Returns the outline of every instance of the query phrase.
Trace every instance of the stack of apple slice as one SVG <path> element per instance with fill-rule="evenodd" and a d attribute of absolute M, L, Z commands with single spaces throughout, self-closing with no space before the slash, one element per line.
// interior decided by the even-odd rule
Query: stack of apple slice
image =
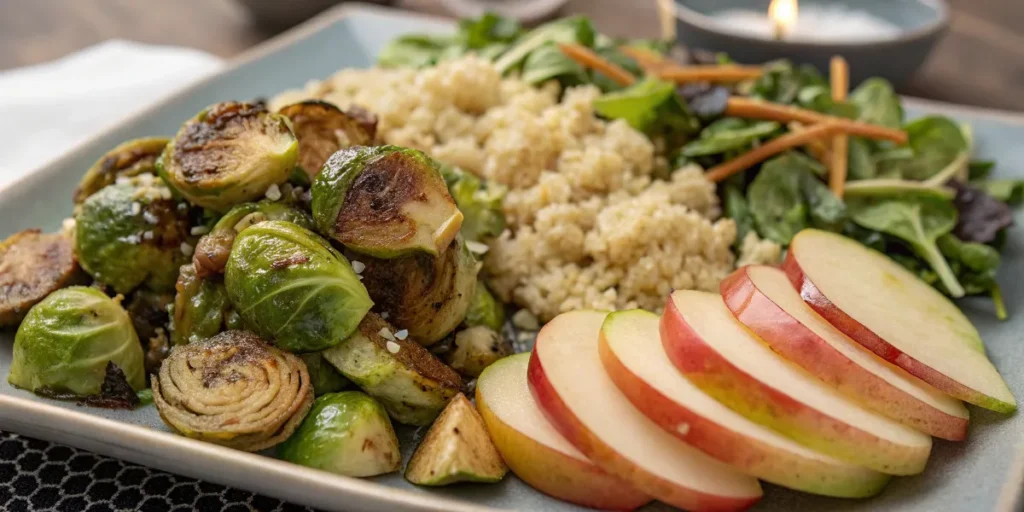
<path fill-rule="evenodd" d="M 839 235 L 806 229 L 795 237 L 782 270 L 760 266 L 741 269 L 721 283 L 721 295 L 690 291 L 673 292 L 661 317 L 641 310 L 617 312 L 574 311 L 555 318 L 539 332 L 533 354 L 514 356 L 489 367 L 478 381 L 477 402 L 494 441 L 514 473 L 546 493 L 584 506 L 631 510 L 653 498 L 681 508 L 704 510 L 742 510 L 761 498 L 760 479 L 797 490 L 836 497 L 857 498 L 878 494 L 891 476 L 923 472 L 931 449 L 931 436 L 960 441 L 966 434 L 969 413 L 958 399 L 1005 413 L 1016 409 L 1014 398 L 987 357 L 977 331 L 952 303 L 887 257 Z"/>

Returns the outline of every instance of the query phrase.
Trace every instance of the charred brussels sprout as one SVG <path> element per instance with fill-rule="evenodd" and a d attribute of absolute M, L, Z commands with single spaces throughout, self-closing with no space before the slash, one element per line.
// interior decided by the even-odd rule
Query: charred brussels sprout
<path fill-rule="evenodd" d="M 311 100 L 285 106 L 277 112 L 289 118 L 298 141 L 298 164 L 311 179 L 317 174 L 330 156 L 341 149 L 356 146 L 367 146 L 372 144 L 373 137 L 358 119 L 349 115 L 331 103 L 317 100 Z"/>
<path fill-rule="evenodd" d="M 420 151 L 389 146 L 346 149 L 332 155 L 314 180 L 312 187 L 312 212 L 318 230 L 354 251 L 381 258 L 392 258 L 416 252 L 437 255 L 454 240 L 461 226 L 463 216 L 456 206 L 439 171 L 439 165 Z"/>
<path fill-rule="evenodd" d="M 279 220 L 291 222 L 307 229 L 313 229 L 312 219 L 307 213 L 289 204 L 269 201 L 262 201 L 254 203 L 245 203 L 234 207 L 218 220 L 209 233 L 199 240 L 192 259 L 199 278 L 223 273 L 236 235 L 247 227 L 269 220 Z"/>
<path fill-rule="evenodd" d="M 351 382 L 339 373 L 337 369 L 323 358 L 322 353 L 318 352 L 302 354 L 298 355 L 305 363 L 307 367 L 314 390 L 316 396 L 340 391 L 350 386 Z"/>
<path fill-rule="evenodd" d="M 120 177 L 132 177 L 145 173 L 156 174 L 155 163 L 170 139 L 159 137 L 150 137 L 127 141 L 115 147 L 94 163 L 82 178 L 74 193 L 74 201 L 76 205 L 84 202 L 87 198 L 105 187 L 114 183 Z"/>
<path fill-rule="evenodd" d="M 156 165 L 162 178 L 192 203 L 222 213 L 235 205 L 262 197 L 270 186 L 286 182 L 297 162 L 298 144 L 285 117 L 267 112 L 265 105 L 236 102 L 225 102 L 210 106 L 185 123 L 166 147 Z"/>
<path fill-rule="evenodd" d="M 282 459 L 297 464 L 351 477 L 366 477 L 389 473 L 399 470 L 402 462 L 397 437 L 386 413 L 379 403 L 365 394 L 357 391 L 326 394 L 316 399 L 311 410 L 296 432 L 282 444 L 278 453 Z"/>
<path fill-rule="evenodd" d="M 176 294 L 174 298 L 173 319 L 171 333 L 171 341 L 173 345 L 182 345 L 204 340 L 217 334 L 225 329 L 231 306 L 223 281 L 218 278 L 203 279 L 198 277 L 193 264 L 181 265 L 178 281 L 175 286 Z"/>
<path fill-rule="evenodd" d="M 391 260 L 368 258 L 361 260 L 365 265 L 362 275 L 363 282 L 380 311 L 388 313 L 390 321 L 400 328 L 407 329 L 412 337 L 424 345 L 430 345 L 440 340 L 462 323 L 474 295 L 477 282 L 478 264 L 459 237 L 438 257 L 419 254 Z"/>
<path fill-rule="evenodd" d="M 188 260 L 185 248 L 191 249 L 190 227 L 186 209 L 179 208 L 168 189 L 148 174 L 132 178 L 132 182 L 112 185 L 89 197 L 82 205 L 76 217 L 76 251 L 81 266 L 97 281 L 109 285 L 118 293 L 127 294 L 140 285 L 145 285 L 156 292 L 172 291 L 180 266 Z"/>
<path fill-rule="evenodd" d="M 113 363 L 121 373 L 122 379 L 136 391 L 145 387 L 143 352 L 129 316 L 118 302 L 108 297 L 98 290 L 86 287 L 70 287 L 55 292 L 31 309 L 16 333 L 11 366 L 8 380 L 12 385 L 41 394 L 68 395 L 83 397 L 98 395 L 103 391 L 108 372 L 108 364 Z"/>
<path fill-rule="evenodd" d="M 505 312 L 503 304 L 496 300 L 483 282 L 478 282 L 476 288 L 474 295 L 466 314 L 464 322 L 467 327 L 481 326 L 485 326 L 496 332 L 500 332 L 505 322 Z"/>
<path fill-rule="evenodd" d="M 268 221 L 250 227 L 239 233 L 232 248 L 225 273 L 225 282 L 230 300 L 247 325 L 283 349 L 294 352 L 314 352 L 335 346 L 350 336 L 373 304 L 364 287 L 346 259 L 325 240 L 314 233 L 293 223 L 281 221 Z"/>
<path fill-rule="evenodd" d="M 80 274 L 74 250 L 74 244 L 70 233 L 43 234 L 39 229 L 31 229 L 14 234 L 0 243 L 0 327 L 17 325 L 33 305 L 44 299 L 50 293 L 78 280 Z"/>
<path fill-rule="evenodd" d="M 488 366 L 496 361 L 513 353 L 512 345 L 501 336 L 499 332 L 485 325 L 477 325 L 458 332 L 455 337 L 453 350 L 446 355 L 448 364 L 459 373 L 470 378 L 477 377 Z"/>

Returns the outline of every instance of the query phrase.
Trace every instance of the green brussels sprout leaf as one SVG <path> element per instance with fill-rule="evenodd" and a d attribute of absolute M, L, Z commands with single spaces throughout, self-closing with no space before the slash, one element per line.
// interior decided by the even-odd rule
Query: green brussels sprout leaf
<path fill-rule="evenodd" d="M 170 139 L 162 137 L 149 137 L 130 140 L 119 145 L 109 151 L 93 164 L 87 171 L 74 191 L 74 204 L 78 205 L 85 201 L 88 197 L 105 187 L 115 183 L 119 177 L 131 177 L 146 173 L 156 174 L 155 163 Z"/>

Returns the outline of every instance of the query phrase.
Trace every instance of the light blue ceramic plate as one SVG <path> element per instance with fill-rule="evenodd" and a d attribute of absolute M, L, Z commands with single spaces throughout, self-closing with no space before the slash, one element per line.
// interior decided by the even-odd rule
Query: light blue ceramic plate
<path fill-rule="evenodd" d="M 469 485 L 430 490 L 409 485 L 397 474 L 369 480 L 350 479 L 289 464 L 265 456 L 245 453 L 186 439 L 168 432 L 152 407 L 130 412 L 87 408 L 43 399 L 9 387 L 5 378 L 0 379 L 0 428 L 72 445 L 198 478 L 257 491 L 280 498 L 332 510 L 408 511 L 413 510 L 468 511 L 510 509 L 538 512 L 580 510 L 533 491 L 512 475 L 497 485 Z M 49 166 L 0 191 L 0 238 L 29 227 L 56 229 L 71 212 L 71 194 L 81 175 L 97 157 L 120 141 L 144 135 L 170 135 L 186 119 L 205 106 L 216 101 L 265 97 L 343 68 L 370 65 L 376 52 L 390 39 L 402 33 L 451 30 L 449 22 L 379 9 L 342 7 L 250 53 L 228 69 L 103 133 Z M 1012 470 L 1024 430 L 1022 415 L 1005 418 L 973 408 L 969 440 L 963 443 L 936 442 L 928 470 L 920 476 L 895 479 L 880 497 L 864 501 L 847 501 L 814 497 L 766 485 L 766 497 L 755 509 L 769 511 L 873 510 L 930 511 L 945 510 L 988 511 L 1010 505 L 1023 479 Z M 997 322 L 984 302 L 964 304 L 985 338 L 989 353 L 1017 396 L 1024 398 L 1024 287 L 1024 235 L 1017 229 L 1011 235 L 1001 278 L 1012 318 L 1009 322 Z M 981 156 L 998 159 L 1003 176 L 1019 175 L 1024 161 L 1024 120 L 1009 116 L 956 109 L 945 105 L 911 102 L 911 115 L 945 111 L 974 125 Z M 0 376 L 6 377 L 10 366 L 12 334 L 0 334 Z M 407 454 L 415 446 L 413 431 L 401 432 Z"/>

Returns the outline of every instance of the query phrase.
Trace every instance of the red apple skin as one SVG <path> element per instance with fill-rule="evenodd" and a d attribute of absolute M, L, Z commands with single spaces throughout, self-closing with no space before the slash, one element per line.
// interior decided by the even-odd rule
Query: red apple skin
<path fill-rule="evenodd" d="M 478 387 L 475 395 L 477 407 L 500 454 L 513 473 L 532 487 L 552 497 L 585 507 L 605 510 L 632 511 L 650 502 L 651 498 L 631 488 L 627 483 L 600 470 L 596 465 L 582 461 L 541 444 L 503 421 L 488 407 Z"/>
<path fill-rule="evenodd" d="M 720 286 L 721 294 L 727 306 L 739 321 L 769 345 L 771 349 L 788 360 L 799 365 L 843 394 L 888 417 L 933 436 L 952 441 L 965 440 L 969 418 L 951 415 L 927 404 L 860 367 L 767 297 L 750 279 L 747 268 L 740 268 L 723 280 Z"/>
<path fill-rule="evenodd" d="M 911 475 L 921 473 L 925 468 L 927 457 L 851 426 L 814 409 L 755 379 L 726 360 L 706 343 L 686 322 L 670 295 L 661 321 L 660 332 L 666 353 L 675 366 L 693 383 L 721 403 L 754 421 L 770 428 L 808 447 L 842 460 L 892 475 Z M 891 460 L 881 460 L 876 456 L 877 450 L 864 450 L 864 446 L 884 446 L 886 452 L 892 455 L 889 459 L 907 461 L 901 464 L 893 464 Z"/>
<path fill-rule="evenodd" d="M 552 386 L 535 349 L 530 359 L 528 370 L 528 380 L 532 394 L 547 418 L 562 435 L 593 462 L 609 473 L 623 479 L 637 489 L 675 507 L 693 511 L 743 511 L 754 505 L 760 498 L 733 499 L 710 495 L 682 488 L 636 466 L 593 435 L 578 419 L 564 403 Z"/>
<path fill-rule="evenodd" d="M 983 394 L 960 383 L 924 364 L 890 344 L 859 322 L 841 310 L 819 290 L 801 268 L 795 257 L 788 255 L 781 267 L 807 304 L 836 328 L 858 343 L 885 360 L 895 365 L 939 390 L 953 397 L 981 407 L 1003 413 L 1011 413 L 1017 409 L 1015 405 L 1006 403 Z"/>
<path fill-rule="evenodd" d="M 602 336 L 600 347 L 600 355 L 607 372 L 616 385 L 639 410 L 669 433 L 715 458 L 751 475 L 764 479 L 761 475 L 787 475 L 783 480 L 764 478 L 768 481 L 807 492 L 841 498 L 863 498 L 875 495 L 882 491 L 890 479 L 888 475 L 867 470 L 861 472 L 851 471 L 845 479 L 837 478 L 836 471 L 827 465 L 795 457 L 779 456 L 776 450 L 759 441 L 737 433 L 713 422 L 673 401 L 631 372 L 614 354 Z M 690 427 L 683 433 L 677 427 L 684 423 Z"/>

